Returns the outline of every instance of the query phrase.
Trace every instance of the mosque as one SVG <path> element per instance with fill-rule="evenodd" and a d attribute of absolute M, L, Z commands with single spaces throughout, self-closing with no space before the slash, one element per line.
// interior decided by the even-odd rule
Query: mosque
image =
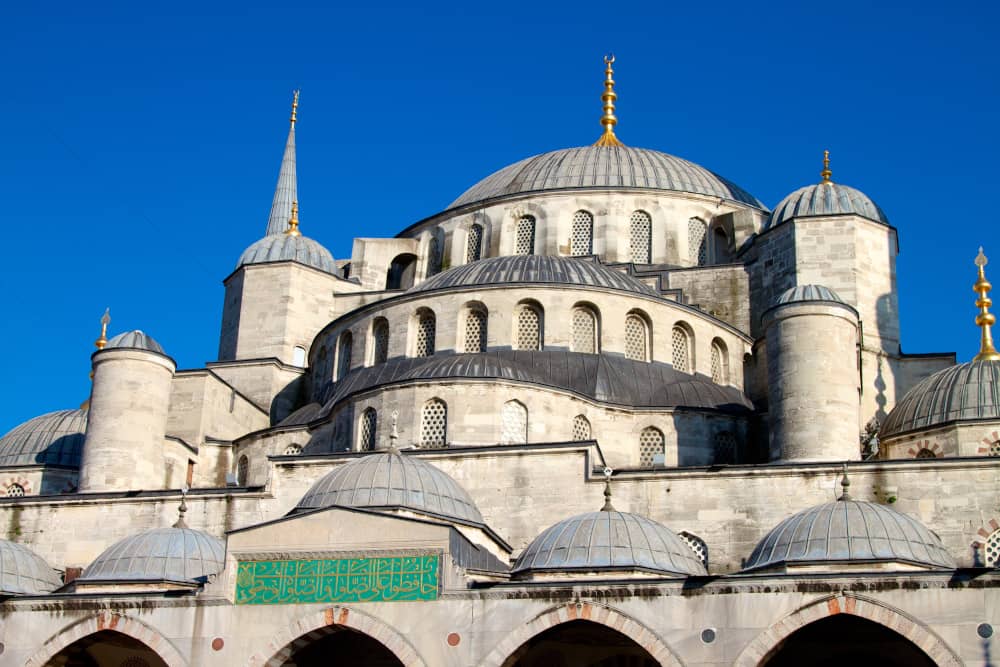
<path fill-rule="evenodd" d="M 603 667 L 809 665 L 995 665 L 1000 659 L 1000 406 L 1000 355 L 993 346 L 986 256 L 975 258 L 980 354 L 960 365 L 953 354 L 902 354 L 896 277 L 897 229 L 871 197 L 834 179 L 827 153 L 818 181 L 795 190 L 772 208 L 706 167 L 659 151 L 625 146 L 616 135 L 613 57 L 605 58 L 602 133 L 595 144 L 534 155 L 485 177 L 439 212 L 402 227 L 393 238 L 355 238 L 350 258 L 335 259 L 298 215 L 295 146 L 297 94 L 267 226 L 226 277 L 218 359 L 201 368 L 177 369 L 169 344 L 139 330 L 117 332 L 106 312 L 92 361 L 92 392 L 84 407 L 42 414 L 0 437 L 0 666 L 131 667 L 361 665 L 423 667 Z"/>

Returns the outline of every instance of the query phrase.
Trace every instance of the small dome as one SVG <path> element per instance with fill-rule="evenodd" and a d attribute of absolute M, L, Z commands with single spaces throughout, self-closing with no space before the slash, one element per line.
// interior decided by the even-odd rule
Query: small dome
<path fill-rule="evenodd" d="M 225 567 L 225 547 L 223 542 L 200 531 L 182 527 L 171 527 L 148 530 L 118 541 L 98 556 L 84 572 L 79 581 L 163 581 L 192 582 L 220 572 Z"/>
<path fill-rule="evenodd" d="M 59 465 L 79 467 L 82 449 L 87 423 L 88 411 L 82 409 L 51 412 L 34 418 L 15 427 L 0 439 L 0 467 L 9 466 L 42 465 Z"/>
<path fill-rule="evenodd" d="M 0 540 L 0 595 L 31 595 L 49 593 L 62 585 L 59 575 L 38 555 L 26 546 L 5 540 Z"/>
<path fill-rule="evenodd" d="M 573 286 L 591 286 L 637 293 L 649 296 L 659 296 L 657 290 L 623 272 L 606 267 L 599 262 L 588 258 L 535 255 L 515 255 L 490 258 L 472 262 L 435 275 L 408 292 L 424 292 L 433 290 L 474 286 L 499 285 L 509 286 L 521 283 Z"/>
<path fill-rule="evenodd" d="M 806 186 L 797 190 L 786 197 L 775 207 L 765 224 L 763 230 L 776 226 L 790 219 L 804 217 L 854 214 L 884 224 L 889 224 L 887 217 L 874 201 L 857 189 L 836 183 L 828 182 Z"/>
<path fill-rule="evenodd" d="M 967 420 L 1000 419 L 1000 362 L 984 360 L 964 363 L 944 369 L 924 379 L 905 394 L 889 414 L 879 432 L 882 438 L 915 430 L 924 429 L 948 422 Z"/>
<path fill-rule="evenodd" d="M 453 478 L 434 466 L 414 457 L 388 451 L 372 454 L 337 467 L 314 483 L 295 508 L 300 511 L 336 506 L 361 507 L 400 507 L 482 525 L 484 520 L 471 497 Z"/>
<path fill-rule="evenodd" d="M 308 237 L 282 234 L 271 234 L 257 241 L 247 248 L 241 255 L 237 264 L 237 268 L 245 265 L 284 261 L 295 261 L 331 274 L 337 274 L 335 261 L 331 253 L 318 242 Z"/>
<path fill-rule="evenodd" d="M 939 539 L 917 520 L 879 504 L 850 500 L 838 500 L 807 509 L 784 520 L 757 545 L 746 564 L 745 571 L 762 569 L 782 565 L 806 565 L 839 563 L 904 562 L 926 567 L 951 569 L 956 567 L 955 561 L 942 545 Z"/>
<path fill-rule="evenodd" d="M 822 301 L 834 302 L 849 305 L 838 294 L 824 286 L 811 284 L 809 285 L 799 285 L 789 289 L 784 292 L 775 299 L 774 305 L 782 305 L 795 302 Z"/>
<path fill-rule="evenodd" d="M 134 330 L 116 335 L 109 340 L 103 349 L 127 348 L 151 351 L 165 355 L 163 348 L 151 337 L 140 330 Z"/>
<path fill-rule="evenodd" d="M 737 202 L 767 210 L 760 201 L 732 182 L 690 161 L 654 150 L 621 146 L 587 146 L 553 151 L 527 158 L 497 171 L 471 187 L 450 205 L 449 209 L 499 198 L 546 191 L 585 189 L 640 189 L 695 193 Z"/>
<path fill-rule="evenodd" d="M 639 570 L 683 576 L 707 574 L 704 566 L 692 550 L 674 533 L 664 526 L 643 516 L 611 510 L 590 512 L 565 519 L 548 528 L 532 541 L 517 560 L 512 571 L 514 575 L 532 572 L 599 571 L 610 570 Z"/>

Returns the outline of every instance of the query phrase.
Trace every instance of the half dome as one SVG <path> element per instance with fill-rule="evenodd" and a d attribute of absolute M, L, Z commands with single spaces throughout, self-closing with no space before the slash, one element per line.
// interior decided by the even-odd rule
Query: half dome
<path fill-rule="evenodd" d="M 916 519 L 875 503 L 841 499 L 805 510 L 786 519 L 768 533 L 755 548 L 744 567 L 745 571 L 766 569 L 780 566 L 872 564 L 897 562 L 924 568 L 949 569 L 956 567 L 956 563 L 935 535 Z"/>
<path fill-rule="evenodd" d="M 880 430 L 880 437 L 886 437 L 955 421 L 969 420 L 1000 419 L 1000 362 L 985 360 L 964 363 L 941 370 L 918 383 L 900 400 L 889 414 Z"/>
<path fill-rule="evenodd" d="M 762 231 L 778 225 L 792 218 L 838 215 L 857 215 L 882 224 L 889 224 L 888 218 L 877 204 L 869 197 L 861 191 L 851 187 L 831 182 L 824 182 L 803 187 L 788 195 L 774 208 L 764 226 Z"/>
<path fill-rule="evenodd" d="M 247 248 L 240 257 L 236 268 L 246 265 L 285 261 L 295 261 L 331 274 L 336 274 L 336 265 L 332 254 L 318 242 L 308 237 L 282 234 L 271 234 L 257 241 Z"/>
<path fill-rule="evenodd" d="M 109 339 L 105 346 L 102 350 L 125 348 L 146 350 L 166 355 L 163 349 L 155 339 L 140 330 L 134 330 L 119 334 Z"/>
<path fill-rule="evenodd" d="M 9 595 L 34 595 L 48 593 L 60 587 L 62 582 L 57 572 L 50 567 L 46 561 L 26 546 L 5 540 L 0 540 L 0 596 Z"/>
<path fill-rule="evenodd" d="M 148 530 L 125 538 L 115 543 L 96 558 L 77 581 L 84 582 L 111 581 L 138 582 L 196 582 L 221 571 L 225 565 L 225 546 L 223 542 L 198 530 L 177 526 Z"/>
<path fill-rule="evenodd" d="M 454 479 L 436 467 L 417 458 L 392 451 L 385 451 L 372 454 L 337 467 L 315 482 L 295 507 L 296 512 L 336 506 L 390 508 L 404 508 L 465 522 L 483 524 L 484 520 L 471 497 Z"/>
<path fill-rule="evenodd" d="M 15 427 L 0 439 L 0 466 L 58 465 L 79 467 L 87 423 L 88 411 L 83 409 L 57 411 L 38 416 Z"/>
<path fill-rule="evenodd" d="M 594 189 L 637 189 L 682 192 L 712 196 L 767 210 L 760 201 L 732 182 L 690 161 L 654 150 L 621 146 L 587 146 L 557 150 L 530 157 L 510 165 L 488 176 L 468 189 L 447 208 L 452 209 L 476 203 L 525 194 L 559 190 Z"/>
<path fill-rule="evenodd" d="M 774 306 L 800 302 L 823 301 L 833 302 L 848 305 L 836 292 L 822 285 L 808 284 L 793 287 L 780 294 L 774 302 Z"/>

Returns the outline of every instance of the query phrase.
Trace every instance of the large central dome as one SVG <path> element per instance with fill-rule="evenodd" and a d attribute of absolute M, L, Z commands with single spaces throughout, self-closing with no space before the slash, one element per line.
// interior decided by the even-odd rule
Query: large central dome
<path fill-rule="evenodd" d="M 730 181 L 696 164 L 678 157 L 652 150 L 622 146 L 588 146 L 553 151 L 525 159 L 497 171 L 471 187 L 450 205 L 449 209 L 498 198 L 544 191 L 585 188 L 644 189 L 686 192 L 722 198 L 766 210 L 765 206 L 756 198 Z"/>

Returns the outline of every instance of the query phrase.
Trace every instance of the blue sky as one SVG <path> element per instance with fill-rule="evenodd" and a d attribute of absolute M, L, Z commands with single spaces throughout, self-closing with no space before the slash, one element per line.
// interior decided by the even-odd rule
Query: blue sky
<path fill-rule="evenodd" d="M 880 204 L 900 233 L 899 287 L 904 352 L 955 351 L 963 362 L 977 351 L 972 262 L 979 244 L 997 259 L 992 276 L 1000 282 L 1000 243 L 993 211 L 1000 140 L 995 122 L 1000 64 L 992 34 L 1000 14 L 996 3 L 945 3 L 606 3 L 519 3 L 294 5 L 149 3 L 13 3 L 0 22 L 0 134 L 0 188 L 5 251 L 0 276 L 4 361 L 0 432 L 45 411 L 78 406 L 88 395 L 89 358 L 105 306 L 111 306 L 113 333 L 140 327 L 157 339 L 184 369 L 216 358 L 223 285 L 241 251 L 264 232 L 284 140 L 292 89 L 302 88 L 298 133 L 301 228 L 341 258 L 350 255 L 352 236 L 392 235 L 409 224 L 440 210 L 474 182 L 505 165 L 538 152 L 591 143 L 598 135 L 603 53 L 617 54 L 619 136 L 628 144 L 679 154 L 725 176 L 773 207 L 786 193 L 817 180 L 822 149 L 832 150 L 834 180 L 860 188 Z"/>

